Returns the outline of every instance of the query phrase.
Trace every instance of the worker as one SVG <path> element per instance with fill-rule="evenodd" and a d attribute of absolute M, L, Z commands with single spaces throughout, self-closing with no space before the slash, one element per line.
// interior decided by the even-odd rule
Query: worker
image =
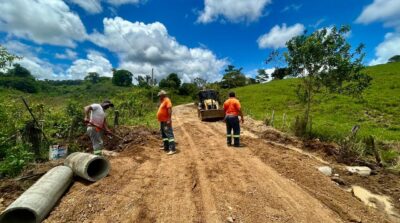
<path fill-rule="evenodd" d="M 229 99 L 227 99 L 224 103 L 225 118 L 224 121 L 226 122 L 227 134 L 227 144 L 228 146 L 232 146 L 232 136 L 234 140 L 234 142 L 233 146 L 236 147 L 243 147 L 240 143 L 240 128 L 239 115 L 241 118 L 242 125 L 244 122 L 243 113 L 241 109 L 241 105 L 238 99 L 236 99 L 235 94 L 234 92 L 230 92 L 229 95 Z M 233 131 L 233 136 L 232 133 L 232 129 Z"/>
<path fill-rule="evenodd" d="M 109 108 L 115 106 L 109 100 L 105 100 L 102 104 L 93 104 L 89 105 L 84 108 L 85 114 L 85 122 L 87 125 L 87 133 L 91 140 L 93 148 L 93 154 L 98 155 L 102 155 L 103 143 L 102 136 L 111 132 L 108 127 L 106 120 L 105 111 Z"/>
<path fill-rule="evenodd" d="M 163 147 L 162 149 L 167 152 L 168 156 L 176 153 L 175 143 L 172 125 L 172 105 L 171 101 L 167 96 L 167 92 L 163 90 L 161 90 L 158 94 L 158 95 L 160 99 L 160 105 L 157 114 L 158 121 L 160 122 L 160 129 L 163 142 Z"/>

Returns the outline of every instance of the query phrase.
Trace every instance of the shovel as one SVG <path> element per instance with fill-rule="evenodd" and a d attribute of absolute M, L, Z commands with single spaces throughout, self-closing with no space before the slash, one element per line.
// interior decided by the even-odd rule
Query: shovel
<path fill-rule="evenodd" d="M 113 137 L 118 138 L 118 139 L 123 141 L 124 144 L 125 142 L 126 144 L 127 140 L 109 131 L 107 131 L 103 128 L 94 124 L 95 123 L 89 122 L 85 122 L 85 124 L 89 124 L 95 127 L 105 131 L 105 133 L 112 136 Z"/>

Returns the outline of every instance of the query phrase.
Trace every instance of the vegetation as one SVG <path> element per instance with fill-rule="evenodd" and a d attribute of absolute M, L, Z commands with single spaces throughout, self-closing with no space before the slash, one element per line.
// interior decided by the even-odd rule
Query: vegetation
<path fill-rule="evenodd" d="M 244 74 L 242 72 L 242 68 L 236 69 L 235 66 L 231 65 L 227 65 L 229 66 L 225 69 L 225 73 L 220 83 L 220 84 L 222 88 L 232 88 L 244 86 L 246 85 L 246 78 Z"/>
<path fill-rule="evenodd" d="M 371 86 L 364 91 L 363 98 L 357 98 L 342 94 L 335 93 L 329 94 L 319 94 L 315 96 L 315 106 L 310 109 L 313 115 L 312 135 L 321 139 L 338 141 L 346 137 L 354 125 L 360 125 L 360 129 L 358 135 L 361 138 L 373 135 L 377 140 L 390 141 L 398 141 L 400 137 L 400 103 L 400 63 L 391 63 L 388 64 L 370 67 L 363 69 L 364 73 L 372 77 Z M 286 131 L 290 131 L 295 122 L 297 116 L 303 113 L 305 105 L 299 101 L 296 92 L 297 87 L 303 80 L 296 78 L 281 80 L 274 80 L 268 83 L 243 87 L 235 89 L 246 113 L 252 115 L 255 119 L 263 120 L 267 117 L 270 118 L 273 110 L 275 114 L 274 127 Z M 284 113 L 286 117 L 285 123 L 283 123 L 283 117 Z"/>
<path fill-rule="evenodd" d="M 263 83 L 268 81 L 269 79 L 269 74 L 265 72 L 267 71 L 264 69 L 258 69 L 257 72 L 256 81 L 259 83 Z"/>
<path fill-rule="evenodd" d="M 126 70 L 119 70 L 113 69 L 113 72 L 112 83 L 117 86 L 130 86 L 132 85 L 133 75 L 132 73 Z"/>
<path fill-rule="evenodd" d="M 288 68 L 276 68 L 272 74 L 271 73 L 271 77 L 275 80 L 281 80 L 285 78 L 285 77 L 289 75 L 289 71 Z"/>
<path fill-rule="evenodd" d="M 171 73 L 165 78 L 167 79 L 162 79 L 159 84 L 159 87 L 162 89 L 179 89 L 179 88 L 181 85 L 181 81 L 176 73 Z"/>
<path fill-rule="evenodd" d="M 304 34 L 293 38 L 286 43 L 288 50 L 284 55 L 287 62 L 290 75 L 296 77 L 300 77 L 300 82 L 297 87 L 297 95 L 301 102 L 305 104 L 304 115 L 299 118 L 305 121 L 299 121 L 297 127 L 301 128 L 300 133 L 307 133 L 311 131 L 311 109 L 314 104 L 315 95 L 319 93 L 346 93 L 355 96 L 360 96 L 363 90 L 368 87 L 371 80 L 369 76 L 362 73 L 361 71 L 363 67 L 362 62 L 364 55 L 362 52 L 363 45 L 358 46 L 352 53 L 350 44 L 346 40 L 346 35 L 350 30 L 348 26 L 344 26 L 339 29 L 333 27 L 329 30 L 326 28 L 317 31 L 309 35 Z"/>
<path fill-rule="evenodd" d="M 394 56 L 389 59 L 389 63 L 398 62 L 400 62 L 400 55 L 396 55 Z"/>

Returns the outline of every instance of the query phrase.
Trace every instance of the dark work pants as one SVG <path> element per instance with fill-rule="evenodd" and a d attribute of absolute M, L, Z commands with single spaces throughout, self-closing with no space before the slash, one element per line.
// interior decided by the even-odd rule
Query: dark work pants
<path fill-rule="evenodd" d="M 232 138 L 233 136 L 235 146 L 239 146 L 240 144 L 240 125 L 238 116 L 226 116 L 226 120 L 227 136 L 227 141 L 228 145 L 231 145 L 232 143 Z M 233 133 L 232 135 L 232 131 L 233 129 Z"/>
<path fill-rule="evenodd" d="M 175 151 L 175 144 L 173 130 L 171 125 L 169 125 L 165 122 L 160 122 L 160 129 L 164 145 L 164 149 L 166 150 Z"/>

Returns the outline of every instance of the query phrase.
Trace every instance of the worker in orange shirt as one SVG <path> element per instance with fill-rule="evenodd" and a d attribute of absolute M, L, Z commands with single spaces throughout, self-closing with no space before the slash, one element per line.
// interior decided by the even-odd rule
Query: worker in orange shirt
<path fill-rule="evenodd" d="M 238 99 L 236 99 L 235 94 L 234 92 L 230 92 L 229 95 L 229 99 L 227 99 L 224 103 L 225 119 L 227 131 L 227 144 L 228 146 L 232 146 L 232 136 L 234 140 L 234 142 L 233 146 L 236 147 L 243 147 L 240 143 L 240 126 L 239 115 L 241 118 L 242 125 L 244 122 L 243 113 L 241 109 L 241 105 Z M 233 131 L 233 136 L 232 133 L 232 129 Z"/>
<path fill-rule="evenodd" d="M 163 90 L 162 90 L 157 94 L 160 98 L 160 105 L 157 114 L 158 121 L 160 122 L 160 128 L 163 142 L 163 146 L 164 145 L 162 149 L 167 152 L 168 156 L 176 153 L 175 143 L 173 131 L 172 126 L 172 122 L 171 118 L 172 116 L 172 105 L 171 100 L 167 97 L 167 93 Z"/>

